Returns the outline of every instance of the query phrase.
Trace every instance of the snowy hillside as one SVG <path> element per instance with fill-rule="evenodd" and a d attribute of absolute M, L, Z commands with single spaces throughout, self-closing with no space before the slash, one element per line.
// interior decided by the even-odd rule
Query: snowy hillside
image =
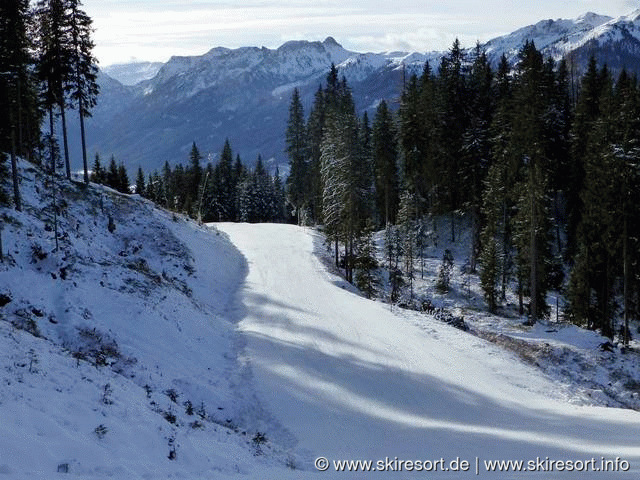
<path fill-rule="evenodd" d="M 160 211 L 138 197 L 127 197 L 105 188 L 70 183 L 58 178 L 60 249 L 56 252 L 50 212 L 51 192 L 42 173 L 27 163 L 21 163 L 24 212 L 1 208 L 4 261 L 0 265 L 0 479 L 48 479 L 68 470 L 70 478 L 166 478 L 174 474 L 201 479 L 240 474 L 255 478 L 254 472 L 264 470 L 265 456 L 256 457 L 256 447 L 270 453 L 269 464 L 282 471 L 289 456 L 268 445 L 251 442 L 257 432 L 266 430 L 260 408 L 247 381 L 247 372 L 238 366 L 236 359 L 243 343 L 235 331 L 234 292 L 247 270 L 243 258 L 222 234 Z M 110 217 L 115 230 L 109 231 Z"/>

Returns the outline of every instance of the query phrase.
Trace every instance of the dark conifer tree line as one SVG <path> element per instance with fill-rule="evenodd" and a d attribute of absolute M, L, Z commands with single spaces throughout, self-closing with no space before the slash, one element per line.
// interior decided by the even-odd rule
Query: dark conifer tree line
<path fill-rule="evenodd" d="M 466 53 L 457 40 L 435 69 L 427 63 L 421 74 L 407 78 L 396 111 L 383 101 L 378 105 L 371 127 L 367 118 L 358 118 L 347 82 L 333 66 L 324 83 L 317 91 L 309 116 L 305 116 L 297 89 L 292 96 L 286 139 L 291 171 L 286 183 L 287 198 L 299 223 L 321 224 L 335 252 L 336 264 L 344 268 L 347 280 L 359 279 L 369 296 L 375 285 L 362 265 L 372 268 L 371 229 L 385 229 L 385 250 L 389 266 L 388 279 L 397 287 L 412 289 L 415 264 L 429 240 L 426 226 L 436 215 L 450 218 L 448 235 L 453 243 L 459 240 L 460 217 L 465 216 L 470 233 L 467 270 L 478 273 L 489 311 L 496 311 L 504 305 L 508 291 L 517 293 L 520 311 L 532 323 L 548 315 L 547 293 L 558 290 L 567 297 L 566 318 L 611 337 L 618 333 L 628 339 L 628 322 L 640 312 L 640 207 L 640 91 L 637 78 L 624 71 L 615 80 L 605 65 L 599 67 L 594 57 L 577 85 L 571 85 L 566 63 L 545 58 L 531 41 L 522 45 L 516 65 L 510 66 L 505 58 L 493 69 L 480 45 Z"/>
<path fill-rule="evenodd" d="M 189 163 L 185 166 L 180 162 L 173 169 L 167 161 L 160 172 L 156 171 L 146 177 L 142 169 L 138 169 L 135 182 L 134 192 L 169 210 L 186 214 L 203 222 L 286 222 L 291 218 L 286 209 L 284 187 L 277 168 L 273 175 L 267 172 L 261 157 L 257 158 L 256 165 L 253 170 L 246 168 L 239 155 L 234 158 L 230 143 L 227 139 L 222 149 L 219 160 L 215 165 L 210 162 L 202 165 L 203 157 L 194 141 L 189 156 Z M 96 164 L 94 168 L 92 181 L 105 184 L 121 191 L 131 192 L 129 185 L 123 190 L 117 176 L 110 181 L 109 173 L 114 166 L 117 170 L 116 161 L 112 159 L 111 167 L 96 178 Z"/>

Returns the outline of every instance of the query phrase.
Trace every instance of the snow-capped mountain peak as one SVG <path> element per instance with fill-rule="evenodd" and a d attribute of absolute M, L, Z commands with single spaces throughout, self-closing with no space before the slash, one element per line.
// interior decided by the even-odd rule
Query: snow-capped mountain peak
<path fill-rule="evenodd" d="M 609 16 L 600 15 L 592 12 L 588 12 L 579 16 L 575 19 L 575 23 L 580 24 L 585 24 L 593 26 L 591 27 L 596 27 L 601 25 L 612 20 L 613 18 Z"/>

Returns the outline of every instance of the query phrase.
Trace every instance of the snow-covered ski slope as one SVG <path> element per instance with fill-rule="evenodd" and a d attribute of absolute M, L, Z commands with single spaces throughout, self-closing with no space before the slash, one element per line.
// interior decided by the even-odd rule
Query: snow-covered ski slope
<path fill-rule="evenodd" d="M 258 397 L 271 417 L 269 439 L 297 452 L 299 478 L 472 478 L 478 475 L 482 478 L 640 478 L 640 413 L 629 410 L 588 406 L 587 400 L 498 347 L 417 313 L 404 312 L 358 296 L 339 278 L 329 273 L 313 251 L 321 247 L 321 239 L 311 230 L 285 225 L 215 224 L 226 233 L 246 258 L 249 271 L 238 297 L 235 314 L 246 343 L 244 353 Z M 374 468 L 382 466 L 388 472 L 362 473 L 337 472 L 332 462 L 342 460 L 372 460 Z M 537 472 L 487 472 L 485 462 L 495 460 L 524 460 L 524 466 Z M 399 471 L 401 461 L 426 461 L 432 472 Z M 450 467 L 456 459 L 469 462 L 468 471 L 432 471 Z M 327 472 L 315 473 L 314 460 L 320 456 L 330 460 Z M 612 470 L 628 461 L 629 471 L 591 471 L 604 468 Z"/>

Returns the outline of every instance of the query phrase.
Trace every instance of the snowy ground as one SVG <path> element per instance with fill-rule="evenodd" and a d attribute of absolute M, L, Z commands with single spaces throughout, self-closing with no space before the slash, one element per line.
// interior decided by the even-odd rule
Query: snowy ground
<path fill-rule="evenodd" d="M 401 301 L 418 307 L 425 300 L 464 320 L 474 334 L 515 352 L 525 361 L 540 368 L 546 373 L 562 382 L 571 384 L 573 389 L 587 397 L 589 402 L 600 405 L 628 408 L 640 411 L 640 343 L 637 338 L 632 339 L 629 348 L 623 350 L 616 340 L 611 344 L 609 339 L 571 324 L 563 319 L 563 295 L 557 292 L 550 292 L 547 301 L 550 306 L 550 318 L 542 320 L 532 327 L 523 326 L 527 318 L 518 314 L 517 297 L 513 291 L 515 286 L 507 290 L 507 301 L 500 307 L 498 316 L 488 313 L 477 275 L 468 274 L 465 267 L 468 263 L 470 239 L 469 222 L 464 218 L 457 218 L 455 222 L 455 242 L 451 241 L 450 217 L 438 217 L 431 225 L 430 240 L 424 254 L 424 268 L 417 260 L 415 265 L 414 298 L 408 299 L 408 287 Z M 443 294 L 435 288 L 440 267 L 445 249 L 450 249 L 456 262 L 452 274 L 450 291 Z M 385 264 L 383 244 L 383 233 L 378 233 L 377 238 L 380 264 Z M 335 271 L 326 249 L 320 247 L 316 250 L 329 268 Z M 388 286 L 383 284 L 379 297 L 388 301 Z M 635 338 L 640 325 L 632 320 L 631 331 Z M 600 347 L 609 342 L 609 350 Z"/>
<path fill-rule="evenodd" d="M 545 458 L 560 460 L 620 457 L 629 461 L 632 472 L 616 473 L 616 478 L 637 478 L 640 471 L 640 413 L 629 410 L 588 406 L 590 399 L 517 359 L 515 355 L 491 343 L 422 315 L 365 299 L 355 293 L 338 277 L 329 273 L 313 252 L 321 241 L 315 232 L 292 226 L 224 224 L 217 227 L 227 233 L 247 259 L 249 270 L 241 295 L 243 309 L 240 329 L 248 339 L 246 358 L 253 373 L 259 396 L 284 429 L 274 432 L 274 440 L 310 454 L 298 467 L 312 471 L 311 459 L 319 454 L 331 460 L 350 459 L 379 460 L 388 457 L 408 460 L 425 459 L 528 459 Z M 576 472 L 544 472 L 540 478 L 565 477 Z M 469 473 L 442 472 L 442 478 L 468 478 Z M 502 474 L 507 478 L 529 478 L 533 472 Z M 480 470 L 480 476 L 496 477 Z"/>
<path fill-rule="evenodd" d="M 28 163 L 21 163 L 24 212 L 1 209 L 4 260 L 0 268 L 0 479 L 44 479 L 61 477 L 58 472 L 69 471 L 63 478 L 184 478 L 257 477 L 266 469 L 286 470 L 287 456 L 252 441 L 259 429 L 260 406 L 236 361 L 242 343 L 229 309 L 247 270 L 243 258 L 226 238 L 216 232 L 157 209 L 140 198 L 122 195 L 102 187 L 86 187 L 59 179 L 60 249 L 56 253 L 49 207 L 50 191 L 45 185 L 45 177 Z M 112 234 L 108 229 L 109 215 L 116 227 Z M 257 447 L 267 453 L 256 457 Z"/>
<path fill-rule="evenodd" d="M 589 396 L 594 390 L 568 382 L 562 374 L 550 375 L 524 362 L 510 350 L 436 321 L 433 317 L 364 299 L 339 277 L 329 272 L 317 253 L 323 249 L 317 232 L 292 226 L 223 224 L 207 228 L 160 210 L 140 198 L 59 180 L 60 250 L 54 250 L 49 188 L 42 173 L 21 161 L 24 212 L 1 208 L 3 261 L 0 265 L 0 479 L 237 479 L 372 478 L 372 473 L 318 472 L 313 462 L 320 456 L 333 460 L 429 460 L 433 471 L 439 459 L 469 461 L 468 472 L 375 472 L 379 478 L 472 478 L 477 473 L 486 478 L 584 478 L 585 472 L 485 473 L 484 460 L 584 460 L 619 459 L 629 462 L 630 472 L 594 473 L 594 478 L 638 478 L 640 470 L 640 415 L 636 411 L 602 407 L 608 397 Z M 565 327 L 556 335 L 543 328 L 524 331 L 507 321 L 476 314 L 472 322 L 490 334 L 509 329 L 513 339 L 587 344 L 581 332 Z M 116 229 L 108 230 L 110 216 Z"/>

